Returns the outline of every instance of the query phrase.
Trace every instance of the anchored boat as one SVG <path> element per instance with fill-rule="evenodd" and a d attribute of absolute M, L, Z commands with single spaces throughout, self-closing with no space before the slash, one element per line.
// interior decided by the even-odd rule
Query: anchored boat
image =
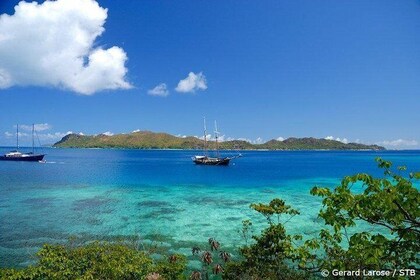
<path fill-rule="evenodd" d="M 229 165 L 230 161 L 235 158 L 241 157 L 241 155 L 240 154 L 236 156 L 232 157 L 220 157 L 220 154 L 218 144 L 218 140 L 219 134 L 216 121 L 215 122 L 215 138 L 216 150 L 215 148 L 216 157 L 211 157 L 208 155 L 207 138 L 206 121 L 204 117 L 204 155 L 197 155 L 193 157 L 192 158 L 192 159 L 195 164 L 202 165 L 218 165 L 225 166 Z"/>
<path fill-rule="evenodd" d="M 26 153 L 19 152 L 19 127 L 17 124 L 16 137 L 16 150 L 12 151 L 9 152 L 2 156 L 0 156 L 0 160 L 11 161 L 28 161 L 32 162 L 39 161 L 37 162 L 42 161 L 45 155 L 46 154 L 35 154 L 34 147 L 34 131 L 35 133 L 34 125 L 32 125 L 32 152 Z"/>

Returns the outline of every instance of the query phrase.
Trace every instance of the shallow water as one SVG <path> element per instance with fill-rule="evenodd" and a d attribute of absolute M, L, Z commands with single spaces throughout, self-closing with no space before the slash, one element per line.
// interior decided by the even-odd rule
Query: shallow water
<path fill-rule="evenodd" d="M 241 152 L 244 156 L 236 160 L 228 167 L 216 166 L 195 166 L 190 159 L 197 151 L 178 151 L 91 149 L 43 149 L 47 154 L 45 164 L 36 163 L 0 162 L 0 267 L 23 266 L 31 263 L 34 259 L 34 253 L 46 242 L 66 242 L 72 235 L 84 240 L 108 240 L 136 236 L 145 244 L 156 241 L 169 250 L 189 254 L 193 245 L 204 244 L 210 236 L 220 241 L 225 249 L 232 250 L 244 242 L 239 233 L 242 219 L 253 220 L 254 233 L 258 233 L 265 223 L 264 218 L 251 210 L 248 205 L 253 202 L 269 202 L 272 198 L 280 197 L 300 211 L 301 215 L 294 218 L 286 225 L 291 232 L 309 235 L 324 226 L 317 217 L 321 200 L 310 195 L 309 190 L 315 185 L 334 187 L 343 176 L 365 171 L 378 176 L 382 175 L 374 160 L 377 156 L 393 161 L 395 165 L 406 165 L 409 170 L 420 170 L 420 151 L 353 152 L 309 151 L 290 152 L 280 151 Z M 0 153 L 7 152 L 7 148 L 0 148 Z"/>

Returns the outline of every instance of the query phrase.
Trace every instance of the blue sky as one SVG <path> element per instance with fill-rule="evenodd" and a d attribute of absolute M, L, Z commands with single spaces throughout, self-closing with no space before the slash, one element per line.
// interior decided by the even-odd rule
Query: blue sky
<path fill-rule="evenodd" d="M 201 135 L 203 115 L 209 120 L 209 127 L 216 118 L 224 138 L 245 138 L 249 140 L 312 136 L 319 138 L 331 137 L 366 143 L 378 143 L 391 148 L 420 148 L 420 2 L 416 1 L 295 1 L 125 1 L 97 0 L 99 6 L 108 10 L 101 26 L 101 8 L 84 9 L 84 12 L 98 10 L 95 23 L 89 14 L 78 15 L 77 8 L 66 14 L 60 8 L 56 19 L 51 11 L 48 18 L 30 19 L 30 14 L 15 14 L 14 7 L 19 2 L 5 0 L 0 5 L 0 13 L 14 15 L 9 19 L 0 18 L 0 123 L 0 145 L 13 145 L 14 124 L 46 124 L 40 132 L 44 142 L 52 143 L 68 131 L 95 134 L 106 132 L 127 133 L 137 129 L 168 132 L 175 135 Z M 104 28 L 91 44 L 79 46 L 80 36 L 61 38 L 75 22 L 82 23 L 80 34 L 89 34 L 95 28 Z M 71 56 L 64 57 L 70 49 L 75 54 L 85 54 L 80 65 L 73 65 Z M 88 56 L 100 49 L 98 60 Z M 162 86 L 152 92 L 152 88 L 165 83 L 166 92 Z M 37 62 L 45 54 L 45 65 Z M 94 0 L 77 0 L 92 5 Z M 29 143 L 29 138 L 23 136 L 22 141 Z"/>

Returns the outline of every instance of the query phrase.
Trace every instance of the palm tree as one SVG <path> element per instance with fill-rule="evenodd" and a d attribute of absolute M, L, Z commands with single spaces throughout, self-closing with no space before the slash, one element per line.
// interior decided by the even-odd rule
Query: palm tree
<path fill-rule="evenodd" d="M 216 275 L 223 272 L 223 268 L 220 264 L 216 264 L 213 268 L 213 274 L 217 274 Z"/>
<path fill-rule="evenodd" d="M 221 251 L 219 255 L 220 257 L 225 263 L 229 261 L 231 257 L 231 256 L 228 252 L 224 251 Z"/>
<path fill-rule="evenodd" d="M 178 260 L 178 256 L 176 255 L 170 255 L 168 259 L 170 263 L 174 263 Z"/>
<path fill-rule="evenodd" d="M 208 241 L 210 245 L 212 251 L 215 250 L 217 251 L 219 249 L 220 245 L 220 243 L 216 240 L 214 238 L 210 238 Z"/>
<path fill-rule="evenodd" d="M 197 271 L 194 271 L 191 273 L 190 280 L 202 280 L 201 272 Z"/>
<path fill-rule="evenodd" d="M 198 255 L 199 252 L 201 252 L 201 249 L 198 247 L 196 246 L 192 248 L 192 254 L 194 255 Z"/>
<path fill-rule="evenodd" d="M 208 265 L 212 263 L 213 262 L 212 255 L 209 251 L 205 251 L 202 256 L 201 258 L 203 262 L 207 264 Z"/>

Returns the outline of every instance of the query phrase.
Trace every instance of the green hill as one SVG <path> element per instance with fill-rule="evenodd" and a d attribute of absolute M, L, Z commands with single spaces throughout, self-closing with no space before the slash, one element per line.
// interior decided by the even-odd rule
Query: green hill
<path fill-rule="evenodd" d="M 192 136 L 186 137 L 178 137 L 165 133 L 156 133 L 148 131 L 141 131 L 128 134 L 120 134 L 109 136 L 103 134 L 90 136 L 75 134 L 70 134 L 65 136 L 59 141 L 53 145 L 54 147 L 73 148 L 122 148 L 145 149 L 201 149 L 204 145 L 204 141 Z M 386 148 L 376 145 L 367 145 L 355 143 L 350 143 L 346 144 L 338 141 L 312 138 L 289 138 L 283 141 L 271 140 L 262 144 L 252 144 L 246 141 L 238 140 L 219 142 L 219 148 L 229 150 L 255 150 L 259 149 L 276 150 L 383 150 Z M 212 141 L 208 141 L 209 149 L 214 149 L 216 144 Z"/>

